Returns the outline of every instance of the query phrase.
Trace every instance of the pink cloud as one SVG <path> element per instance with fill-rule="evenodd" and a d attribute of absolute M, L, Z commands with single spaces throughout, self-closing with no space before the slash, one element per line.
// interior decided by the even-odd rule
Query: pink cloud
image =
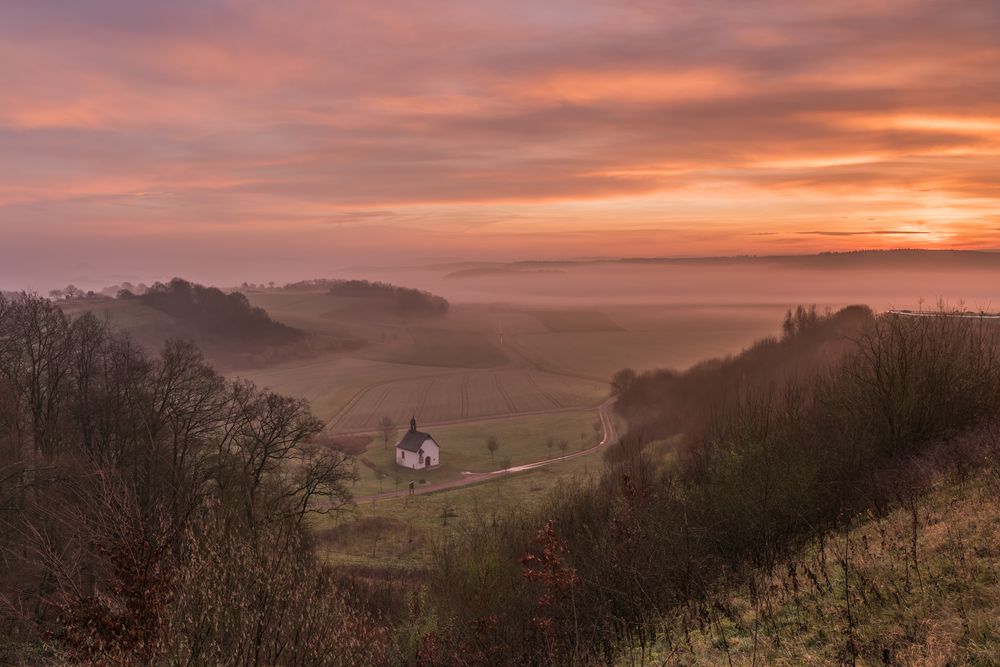
<path fill-rule="evenodd" d="M 241 253 L 257 248 L 381 259 L 420 248 L 420 253 L 509 257 L 567 255 L 611 251 L 595 230 L 613 229 L 622 240 L 610 249 L 624 253 L 658 243 L 664 252 L 737 252 L 789 246 L 806 250 L 842 247 L 874 227 L 862 221 L 878 214 L 890 231 L 923 219 L 936 233 L 914 235 L 938 245 L 993 247 L 1000 204 L 1000 46 L 1000 8 L 993 3 L 902 0 L 888 3 L 708 2 L 431 2 L 148 3 L 102 0 L 84 5 L 40 2 L 0 9 L 0 231 L 9 242 L 0 247 L 0 262 L 14 246 L 56 256 L 87 246 L 101 263 L 116 261 L 114 243 L 82 244 L 83 239 L 151 239 L 146 253 L 178 253 L 200 233 L 241 234 Z"/>

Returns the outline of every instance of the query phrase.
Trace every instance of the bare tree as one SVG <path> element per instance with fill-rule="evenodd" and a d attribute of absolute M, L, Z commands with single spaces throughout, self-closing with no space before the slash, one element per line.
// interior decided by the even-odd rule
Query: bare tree
<path fill-rule="evenodd" d="M 362 628 L 376 628 L 366 614 L 351 612 L 315 560 L 304 519 L 308 513 L 339 511 L 351 503 L 348 481 L 357 478 L 354 458 L 311 442 L 322 427 L 303 401 L 280 396 L 243 381 L 228 381 L 213 370 L 192 344 L 170 340 L 155 358 L 90 314 L 72 320 L 47 299 L 22 294 L 11 299 L 0 295 L 0 507 L 12 510 L 0 512 L 0 596 L 17 614 L 0 613 L 0 634 L 31 638 L 57 631 L 67 661 L 94 664 L 219 664 L 234 655 L 246 656 L 249 664 L 315 663 L 309 651 L 327 636 L 306 614 L 325 609 L 323 625 L 336 626 L 340 619 Z M 386 664 L 357 655 L 342 664 Z M 346 635 L 318 650 L 335 654 Z"/>
<path fill-rule="evenodd" d="M 379 432 L 383 439 L 384 449 L 387 449 L 388 441 L 394 436 L 395 430 L 395 426 L 391 419 L 387 416 L 383 416 L 378 423 Z"/>
<path fill-rule="evenodd" d="M 486 447 L 490 453 L 491 459 L 491 465 L 494 461 L 495 454 L 499 447 L 499 443 L 498 439 L 494 436 L 489 436 L 486 440 Z"/>

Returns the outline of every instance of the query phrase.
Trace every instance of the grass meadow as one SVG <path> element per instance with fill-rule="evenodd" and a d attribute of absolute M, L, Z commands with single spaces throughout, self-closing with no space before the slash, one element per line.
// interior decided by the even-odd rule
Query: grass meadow
<path fill-rule="evenodd" d="M 451 539 L 473 525 L 487 523 L 511 510 L 543 502 L 562 483 L 589 483 L 597 479 L 604 465 L 601 452 L 594 453 L 525 472 L 502 475 L 480 483 L 424 494 L 359 503 L 351 515 L 323 519 L 317 524 L 323 553 L 330 562 L 368 567 L 403 569 L 419 568 L 429 563 L 432 549 L 436 541 Z"/>
<path fill-rule="evenodd" d="M 501 468 L 507 460 L 513 466 L 562 456 L 559 440 L 566 440 L 566 454 L 590 447 L 600 440 L 601 434 L 593 427 L 600 419 L 596 411 L 574 411 L 551 414 L 527 416 L 427 428 L 441 447 L 441 466 L 432 470 L 411 470 L 395 464 L 394 444 L 404 431 L 396 432 L 385 447 L 381 436 L 376 436 L 364 453 L 359 456 L 359 480 L 353 490 L 357 497 L 406 488 L 410 480 L 419 484 L 422 479 L 429 484 L 460 478 L 462 472 L 484 472 Z M 485 445 L 488 437 L 496 437 L 499 447 L 492 456 Z M 551 438 L 553 447 L 546 446 Z"/>

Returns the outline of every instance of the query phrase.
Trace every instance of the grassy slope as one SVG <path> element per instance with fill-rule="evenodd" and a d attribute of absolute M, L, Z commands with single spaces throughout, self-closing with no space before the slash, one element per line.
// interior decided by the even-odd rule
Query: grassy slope
<path fill-rule="evenodd" d="M 676 618 L 669 627 L 672 642 L 664 639 L 652 655 L 631 655 L 621 663 L 756 665 L 851 664 L 852 648 L 858 664 L 935 665 L 1000 665 L 1000 477 L 995 470 L 981 473 L 969 481 L 943 483 L 917 504 L 916 559 L 913 547 L 913 522 L 910 510 L 900 509 L 883 518 L 873 518 L 828 540 L 824 549 L 812 548 L 792 563 L 793 567 L 770 579 L 756 603 L 746 593 L 729 597 L 701 624 Z"/>

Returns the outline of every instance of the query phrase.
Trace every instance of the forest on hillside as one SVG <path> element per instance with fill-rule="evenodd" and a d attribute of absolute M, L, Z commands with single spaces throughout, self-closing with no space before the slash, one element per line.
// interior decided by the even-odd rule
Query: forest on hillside
<path fill-rule="evenodd" d="M 1000 450 L 997 425 L 1000 402 L 1000 328 L 990 320 L 952 317 L 945 311 L 933 317 L 907 318 L 856 307 L 824 315 L 803 307 L 786 317 L 781 338 L 765 339 L 734 357 L 706 362 L 686 372 L 618 373 L 613 386 L 630 432 L 605 454 L 609 465 L 599 485 L 564 487 L 541 508 L 487 522 L 465 539 L 441 546 L 430 575 L 429 594 L 435 602 L 439 631 L 429 652 L 446 664 L 462 664 L 470 655 L 483 664 L 605 664 L 615 661 L 626 647 L 644 652 L 655 645 L 684 646 L 686 634 L 697 631 L 724 643 L 724 633 L 751 632 L 732 625 L 737 614 L 722 602 L 745 590 L 756 606 L 766 604 L 765 581 L 807 545 L 821 543 L 862 517 L 874 517 L 914 505 L 938 480 L 991 464 Z M 841 624 L 831 620 L 827 632 L 838 660 L 849 663 L 881 661 L 908 642 L 862 644 L 855 635 L 835 635 Z"/>
<path fill-rule="evenodd" d="M 217 288 L 195 284 L 180 278 L 174 278 L 168 283 L 156 283 L 139 295 L 124 291 L 119 293 L 119 298 L 136 298 L 146 305 L 166 313 L 191 325 L 203 333 L 239 340 L 251 340 L 267 344 L 279 344 L 291 342 L 305 337 L 305 332 L 275 321 L 261 308 L 252 306 L 241 292 L 226 293 Z"/>
<path fill-rule="evenodd" d="M 387 304 L 396 315 L 406 318 L 427 317 L 442 317 L 448 313 L 451 304 L 444 298 L 423 290 L 398 286 L 386 282 L 355 279 L 313 279 L 285 285 L 282 289 L 296 291 L 322 289 L 335 296 L 363 298 Z"/>

